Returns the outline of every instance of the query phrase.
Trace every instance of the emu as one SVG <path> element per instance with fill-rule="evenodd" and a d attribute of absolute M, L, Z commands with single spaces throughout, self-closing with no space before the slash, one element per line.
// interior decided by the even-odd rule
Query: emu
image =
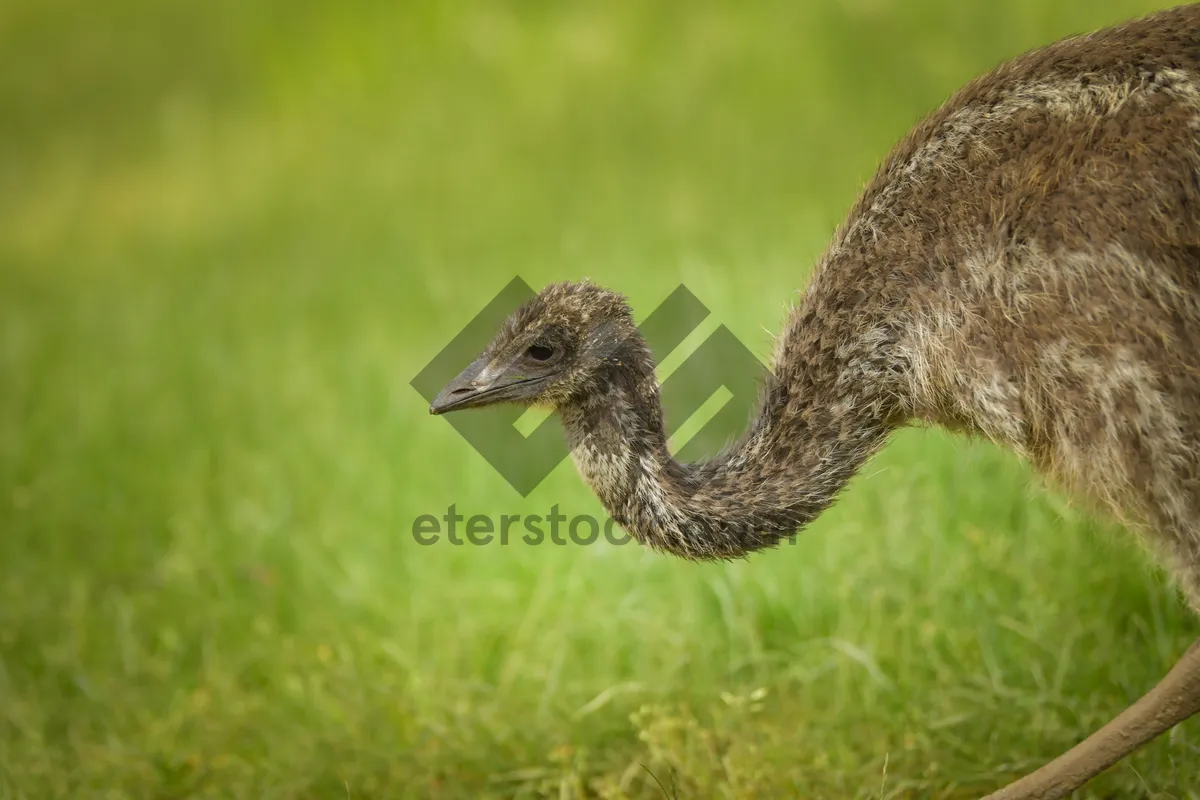
<path fill-rule="evenodd" d="M 431 414 L 501 402 L 552 407 L 562 420 L 574 462 L 616 522 L 653 548 L 691 559 L 730 559 L 774 545 L 814 519 L 895 429 L 918 421 L 988 438 L 1017 452 L 1053 483 L 1108 510 L 1145 536 L 1166 559 L 1191 608 L 1200 613 L 1200 3 L 1168 10 L 1027 53 L 964 86 L 895 147 L 838 228 L 779 339 L 756 417 L 739 441 L 706 463 L 678 464 L 668 451 L 654 362 L 623 296 L 586 282 L 551 284 L 510 317 L 484 352 L 433 400 Z M 1200 640 L 1148 694 L 1066 754 L 990 796 L 994 800 L 1062 798 L 1129 753 L 1200 710 Z"/>

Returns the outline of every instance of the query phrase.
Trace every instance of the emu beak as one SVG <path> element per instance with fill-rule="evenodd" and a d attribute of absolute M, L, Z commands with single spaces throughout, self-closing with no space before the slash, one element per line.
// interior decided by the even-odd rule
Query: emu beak
<path fill-rule="evenodd" d="M 430 414 L 437 415 L 453 410 L 478 404 L 481 398 L 501 387 L 498 385 L 501 374 L 488 369 L 487 359 L 481 357 L 473 362 L 445 386 L 434 399 L 429 408 Z"/>
<path fill-rule="evenodd" d="M 486 357 L 481 356 L 448 384 L 434 399 L 429 410 L 431 414 L 438 415 L 449 411 L 506 402 L 527 402 L 536 396 L 542 384 L 551 377 L 551 373 L 531 376 L 518 369 L 501 366 L 492 368 Z"/>

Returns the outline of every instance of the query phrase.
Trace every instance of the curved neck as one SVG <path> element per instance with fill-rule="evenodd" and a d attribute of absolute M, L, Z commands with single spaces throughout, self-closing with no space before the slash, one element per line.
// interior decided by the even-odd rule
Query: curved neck
<path fill-rule="evenodd" d="M 881 446 L 892 428 L 882 402 L 848 392 L 844 372 L 785 347 L 786 376 L 773 376 L 764 388 L 759 412 L 741 441 L 713 459 L 695 464 L 679 464 L 669 453 L 657 382 L 649 358 L 624 360 L 619 372 L 614 369 L 600 390 L 559 409 L 574 462 L 615 521 L 645 544 L 691 559 L 734 558 L 774 544 L 799 530 L 823 511 L 864 462 Z"/>

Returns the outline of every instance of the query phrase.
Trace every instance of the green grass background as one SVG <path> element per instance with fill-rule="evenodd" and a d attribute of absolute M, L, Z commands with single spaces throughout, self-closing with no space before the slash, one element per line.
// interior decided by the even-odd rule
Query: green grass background
<path fill-rule="evenodd" d="M 645 314 L 682 281 L 755 352 L 765 357 L 793 298 L 854 196 L 896 139 L 965 80 L 1030 47 L 1150 10 L 1155 2 L 895 0 L 787 2 L 240 2 L 12 0 L 0 6 L 0 798 L 740 797 L 975 798 L 1065 749 L 1153 685 L 1200 628 L 1132 538 L 1050 493 L 1011 455 L 932 430 L 903 432 L 795 544 L 733 564 L 692 565 L 629 546 L 416 546 L 409 532 L 417 514 L 470 513 L 601 513 L 568 464 L 522 499 L 407 384 L 515 274 L 534 284 L 586 276 L 625 292 Z M 1200 798 L 1200 723 L 1192 721 L 1109 772 L 1080 798 Z"/>

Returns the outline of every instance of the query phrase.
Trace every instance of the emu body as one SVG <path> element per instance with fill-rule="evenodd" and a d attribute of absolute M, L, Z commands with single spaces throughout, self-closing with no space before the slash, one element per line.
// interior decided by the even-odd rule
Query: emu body
<path fill-rule="evenodd" d="M 433 402 L 433 413 L 492 402 L 549 403 L 561 416 L 578 469 L 616 521 L 646 544 L 690 559 L 733 558 L 775 544 L 820 514 L 864 462 L 901 426 L 923 421 L 982 436 L 1015 450 L 1066 491 L 1094 501 L 1142 532 L 1162 552 L 1193 609 L 1200 609 L 1200 7 L 1188 5 L 1028 53 L 968 84 L 895 147 L 834 235 L 779 340 L 758 413 L 742 439 L 709 462 L 680 465 L 668 452 L 653 362 L 622 296 L 587 283 L 551 285 L 512 316 L 483 354 Z M 994 796 L 1003 798 L 1063 796 L 1145 741 L 1200 709 L 1200 649 L 1193 647 L 1163 684 L 1103 731 L 1051 765 Z"/>

